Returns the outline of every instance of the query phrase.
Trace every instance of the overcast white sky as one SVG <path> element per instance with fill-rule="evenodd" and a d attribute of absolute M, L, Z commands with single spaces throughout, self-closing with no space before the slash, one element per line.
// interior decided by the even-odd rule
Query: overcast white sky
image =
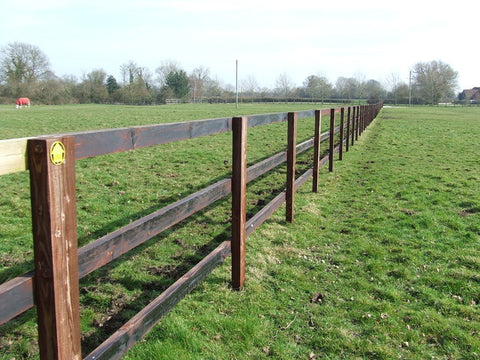
<path fill-rule="evenodd" d="M 339 76 L 378 80 L 384 83 L 390 74 L 395 73 L 407 83 L 409 71 L 415 63 L 422 61 L 441 60 L 459 72 L 459 89 L 480 86 L 480 73 L 478 43 L 479 1 L 464 0 L 458 2 L 410 0 L 393 1 L 379 0 L 354 1 L 350 0 L 324 2 L 320 0 L 284 1 L 241 0 L 234 2 L 226 0 L 95 0 L 70 1 L 66 0 L 30 0 L 14 1 L 0 0 L 1 17 L 0 26 L 0 48 L 13 41 L 25 42 L 39 47 L 49 58 L 52 70 L 59 76 L 73 75 L 80 79 L 82 75 L 100 67 L 120 80 L 120 66 L 131 60 L 153 72 L 165 60 L 176 60 L 187 73 L 199 66 L 208 67 L 212 76 L 216 76 L 227 84 L 235 85 L 235 59 L 239 61 L 239 80 L 253 75 L 261 87 L 273 87 L 280 74 L 287 73 L 296 85 L 301 85 L 307 76 L 314 74 L 326 76 L 333 84 Z"/>

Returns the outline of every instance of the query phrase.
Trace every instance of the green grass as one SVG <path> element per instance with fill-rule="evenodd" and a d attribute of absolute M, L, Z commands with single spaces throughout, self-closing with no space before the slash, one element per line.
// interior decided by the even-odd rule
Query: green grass
<path fill-rule="evenodd" d="M 480 227 L 479 160 L 480 111 L 467 108 L 386 108 L 341 162 L 336 161 L 333 174 L 322 170 L 320 192 L 312 195 L 309 182 L 296 195 L 296 215 L 294 224 L 285 224 L 283 207 L 249 237 L 247 248 L 247 280 L 244 292 L 231 291 L 229 259 L 188 296 L 127 354 L 126 359 L 377 359 L 474 359 L 480 357 L 480 275 Z M 199 150 L 198 159 L 185 147 L 174 144 L 82 161 L 77 164 L 77 185 L 79 193 L 79 238 L 84 243 L 136 217 L 229 173 L 229 135 L 188 141 L 190 150 Z M 81 281 L 83 348 L 88 351 L 153 298 L 177 276 L 228 235 L 229 199 L 199 214 L 109 266 L 95 272 Z M 0 178 L 11 191 L 9 196 L 2 195 L 2 220 L 2 266 L 0 275 L 9 278 L 30 265 L 31 241 L 27 230 L 19 228 L 28 223 L 28 188 L 24 191 L 18 185 L 18 174 Z M 0 329 L 0 358 L 35 358 L 35 319 L 33 310 Z M 249 133 L 249 161 L 263 158 L 269 153 L 284 148 L 285 124 Z M 277 173 L 263 178 L 249 186 L 248 203 L 251 210 L 255 207 L 255 198 L 281 185 L 285 175 L 281 168 Z M 299 132 L 303 138 L 311 127 L 311 120 Z"/>

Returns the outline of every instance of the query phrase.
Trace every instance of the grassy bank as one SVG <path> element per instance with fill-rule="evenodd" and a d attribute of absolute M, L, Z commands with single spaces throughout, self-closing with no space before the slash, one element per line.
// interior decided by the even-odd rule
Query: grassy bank
<path fill-rule="evenodd" d="M 457 359 L 480 358 L 480 316 L 479 251 L 480 221 L 479 166 L 480 150 L 475 141 L 480 134 L 480 114 L 477 109 L 443 108 L 385 109 L 341 162 L 336 162 L 334 174 L 322 173 L 320 193 L 312 194 L 308 183 L 296 195 L 296 218 L 294 224 L 285 224 L 282 208 L 248 239 L 246 289 L 235 293 L 230 287 L 229 260 L 184 300 L 140 343 L 127 354 L 127 359 L 393 359 Z M 90 238 L 178 196 L 180 192 L 195 190 L 210 178 L 228 174 L 229 136 L 215 138 L 214 145 L 207 137 L 188 144 L 201 150 L 195 159 L 184 147 L 154 152 L 145 151 L 92 159 L 78 165 L 80 241 L 88 242 Z M 119 261 L 81 281 L 83 346 L 87 351 L 155 296 L 187 267 L 228 234 L 228 200 L 211 208 Z M 2 199 L 4 208 L 10 207 L 13 216 L 2 218 L 2 272 L 7 278 L 28 264 L 28 239 L 23 233 L 17 236 L 25 244 L 5 243 L 29 216 L 24 193 L 14 187 L 15 198 Z M 1 329 L 0 358 L 35 357 L 35 314 L 31 311 Z M 266 149 L 272 152 L 284 130 L 280 124 L 277 131 L 259 131 L 249 136 L 249 160 L 264 158 Z M 249 207 L 255 207 L 255 196 L 265 195 L 265 189 L 279 187 L 284 176 L 280 168 L 277 174 L 261 179 L 249 188 Z M 127 173 L 120 181 L 111 164 Z M 14 186 L 18 180 L 8 176 L 5 185 Z M 148 194 L 139 189 L 147 187 L 156 189 Z M 205 173 L 196 165 L 205 164 Z M 137 178 L 138 168 L 145 169 Z"/>

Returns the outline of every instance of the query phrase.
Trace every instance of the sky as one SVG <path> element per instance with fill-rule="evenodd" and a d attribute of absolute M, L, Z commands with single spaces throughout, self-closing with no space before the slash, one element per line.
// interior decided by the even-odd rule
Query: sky
<path fill-rule="evenodd" d="M 478 17 L 480 2 L 469 0 L 454 2 L 410 0 L 395 1 L 375 0 L 353 1 L 349 0 L 324 2 L 319 0 L 288 1 L 243 0 L 239 1 L 217 0 L 95 0 L 26 0 L 18 1 L 0 0 L 1 17 L 0 26 L 0 48 L 12 42 L 22 42 L 37 46 L 49 59 L 52 71 L 58 76 L 72 75 L 80 79 L 92 70 L 101 69 L 121 80 L 120 67 L 130 61 L 149 69 L 155 77 L 155 68 L 170 60 L 176 62 L 188 73 L 200 66 L 208 68 L 211 76 L 226 84 L 235 85 L 237 59 L 239 83 L 252 76 L 261 87 L 273 88 L 281 74 L 285 74 L 299 87 L 309 75 L 325 76 L 333 84 L 339 76 L 365 80 L 374 79 L 387 86 L 392 73 L 408 84 L 409 72 L 416 63 L 440 60 L 450 65 L 458 74 L 458 90 L 480 86 L 480 68 L 478 58 Z"/>

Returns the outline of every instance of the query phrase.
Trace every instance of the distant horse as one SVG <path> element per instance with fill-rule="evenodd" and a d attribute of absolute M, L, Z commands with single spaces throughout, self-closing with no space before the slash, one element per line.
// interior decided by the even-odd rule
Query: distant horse
<path fill-rule="evenodd" d="M 22 108 L 20 107 L 24 106 L 30 107 L 30 99 L 25 97 L 21 97 L 23 98 L 18 98 L 16 102 L 16 108 Z"/>

